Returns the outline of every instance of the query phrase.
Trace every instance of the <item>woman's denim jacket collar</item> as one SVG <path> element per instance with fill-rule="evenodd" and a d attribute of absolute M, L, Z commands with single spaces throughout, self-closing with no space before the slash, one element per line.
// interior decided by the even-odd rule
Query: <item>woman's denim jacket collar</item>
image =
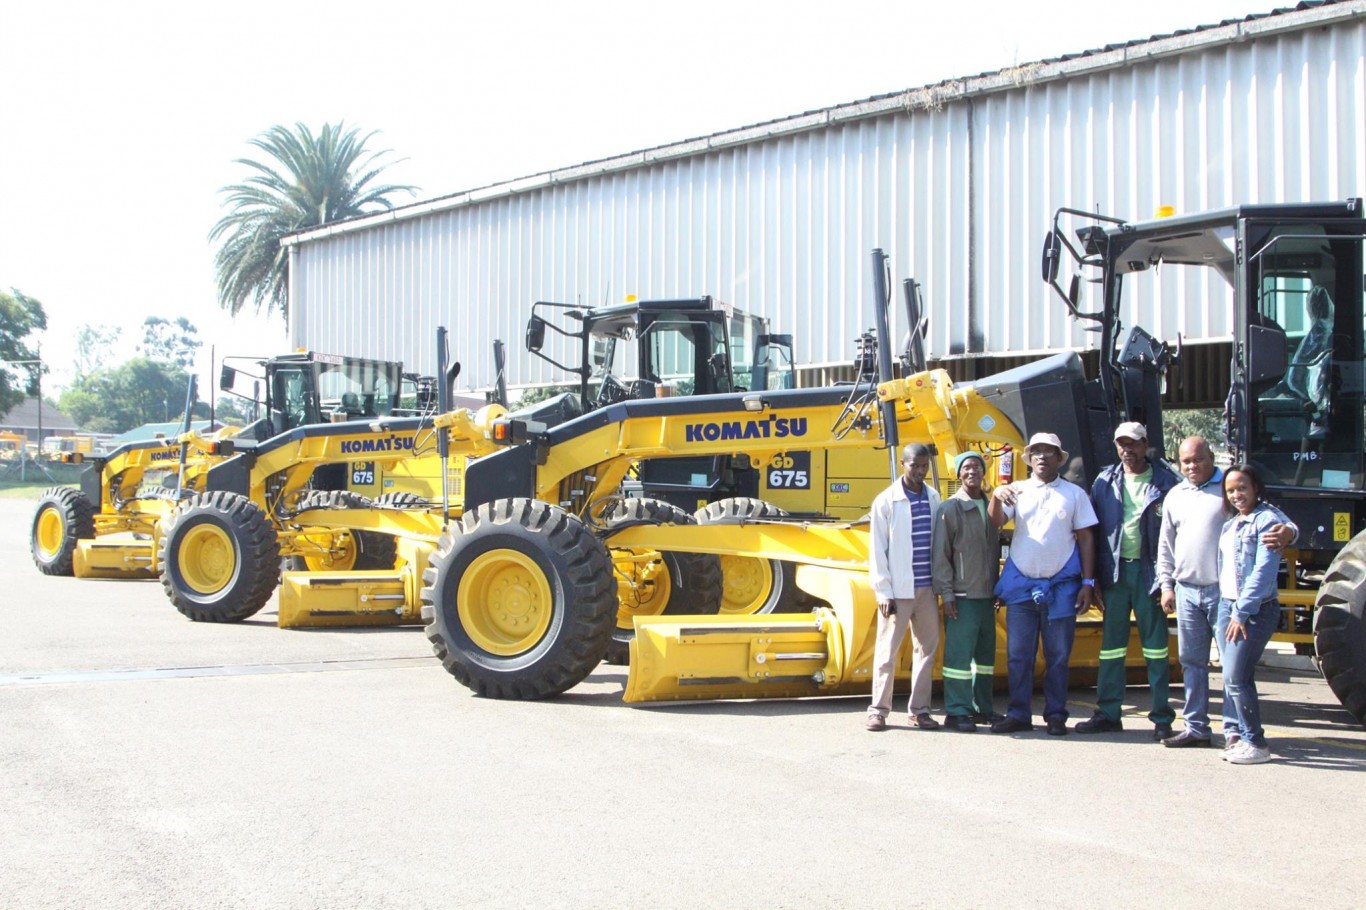
<path fill-rule="evenodd" d="M 1281 558 L 1279 551 L 1273 551 L 1260 542 L 1261 535 L 1272 526 L 1288 520 L 1280 510 L 1266 502 L 1260 502 L 1249 516 L 1236 515 L 1224 524 L 1221 534 L 1220 559 L 1224 556 L 1223 537 L 1236 535 L 1236 555 L 1235 574 L 1239 594 L 1232 608 L 1232 617 L 1240 622 L 1246 622 L 1248 617 L 1258 612 L 1264 603 L 1275 600 L 1278 589 L 1278 575 Z"/>

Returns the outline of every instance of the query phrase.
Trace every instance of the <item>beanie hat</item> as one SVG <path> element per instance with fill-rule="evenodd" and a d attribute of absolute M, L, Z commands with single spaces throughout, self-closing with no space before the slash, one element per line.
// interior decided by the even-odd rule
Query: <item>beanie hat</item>
<path fill-rule="evenodd" d="M 980 453 L 972 451 L 967 451 L 960 454 L 955 458 L 954 465 L 954 476 L 957 477 L 961 470 L 962 465 L 969 459 L 975 459 L 980 461 L 984 474 L 986 470 L 986 464 L 984 458 Z"/>

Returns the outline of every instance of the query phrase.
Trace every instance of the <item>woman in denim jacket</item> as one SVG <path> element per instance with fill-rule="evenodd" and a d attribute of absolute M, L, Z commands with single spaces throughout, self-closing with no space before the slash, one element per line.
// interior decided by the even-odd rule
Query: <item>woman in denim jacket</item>
<path fill-rule="evenodd" d="M 1288 521 L 1280 510 L 1262 500 L 1263 483 L 1250 465 L 1237 465 L 1225 471 L 1224 498 L 1236 514 L 1223 525 L 1218 552 L 1220 599 L 1218 618 L 1220 648 L 1226 699 L 1233 706 L 1229 716 L 1236 719 L 1236 726 L 1226 725 L 1224 759 L 1234 764 L 1258 764 L 1271 760 L 1264 733 L 1254 678 L 1255 667 L 1280 620 L 1280 606 L 1276 596 L 1280 554 L 1261 543 L 1261 535 L 1274 524 Z"/>

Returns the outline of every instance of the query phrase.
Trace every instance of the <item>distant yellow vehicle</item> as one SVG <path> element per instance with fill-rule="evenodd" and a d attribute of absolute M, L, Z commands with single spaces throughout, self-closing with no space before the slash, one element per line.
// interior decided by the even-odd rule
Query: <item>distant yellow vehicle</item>
<path fill-rule="evenodd" d="M 15 460 L 24 449 L 26 438 L 22 435 L 0 430 L 0 459 L 9 460 Z"/>

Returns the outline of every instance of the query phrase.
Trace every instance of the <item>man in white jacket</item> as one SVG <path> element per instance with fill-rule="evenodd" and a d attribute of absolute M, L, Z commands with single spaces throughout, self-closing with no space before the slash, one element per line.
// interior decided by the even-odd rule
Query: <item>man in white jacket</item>
<path fill-rule="evenodd" d="M 876 498 L 871 508 L 870 582 L 878 602 L 877 636 L 875 644 L 871 703 L 867 712 L 866 728 L 870 731 L 884 731 L 892 700 L 895 661 L 908 627 L 913 637 L 912 685 L 909 703 L 909 723 L 921 729 L 935 729 L 940 725 L 929 714 L 934 659 L 939 643 L 939 615 L 931 581 L 933 524 L 940 502 L 939 492 L 925 482 L 931 456 L 928 446 L 912 442 L 903 448 L 903 474 Z"/>

